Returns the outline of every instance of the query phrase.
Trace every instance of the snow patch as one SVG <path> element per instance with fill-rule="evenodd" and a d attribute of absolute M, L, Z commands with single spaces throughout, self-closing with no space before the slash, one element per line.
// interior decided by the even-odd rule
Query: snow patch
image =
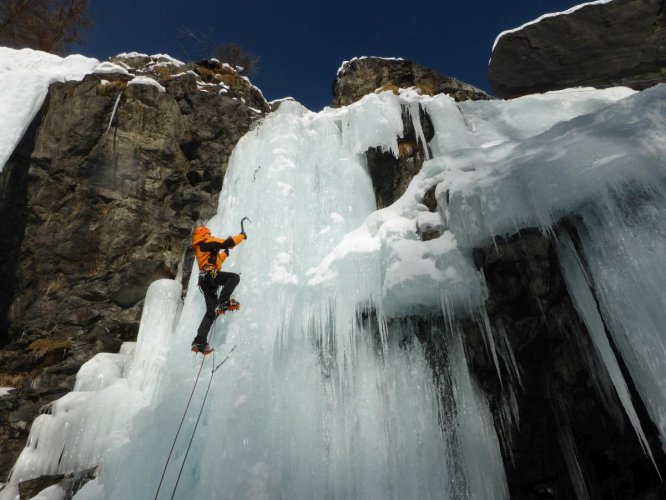
<path fill-rule="evenodd" d="M 132 85 L 147 85 L 152 86 L 158 89 L 162 93 L 166 92 L 166 89 L 158 82 L 154 79 L 146 76 L 136 76 L 127 84 Z"/>
<path fill-rule="evenodd" d="M 106 61 L 100 63 L 93 68 L 92 72 L 98 74 L 117 74 L 130 75 L 130 72 L 124 67 L 112 62 Z"/>
<path fill-rule="evenodd" d="M 55 82 L 62 82 L 70 80 L 80 80 L 99 64 L 99 60 L 77 55 L 71 55 L 65 58 L 43 52 L 30 49 L 17 50 L 4 47 L 0 47 L 0 119 L 0 172 L 3 168 L 11 154 L 40 108 L 47 93 L 49 85 Z"/>
<path fill-rule="evenodd" d="M 179 66 L 181 66 L 185 65 L 185 63 L 167 54 L 155 54 L 150 56 L 151 58 L 157 60 L 162 59 L 166 60 L 157 64 L 171 64 Z"/>

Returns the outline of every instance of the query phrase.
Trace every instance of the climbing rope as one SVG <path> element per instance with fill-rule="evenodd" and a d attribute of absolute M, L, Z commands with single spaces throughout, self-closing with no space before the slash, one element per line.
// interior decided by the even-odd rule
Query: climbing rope
<path fill-rule="evenodd" d="M 183 470 L 200 420 L 213 378 L 214 373 L 227 361 L 236 347 L 236 345 L 234 345 L 225 358 L 215 367 L 215 351 L 213 351 L 213 364 L 214 368 L 211 370 L 211 374 L 209 381 L 199 412 L 195 425 L 190 438 L 186 452 L 184 456 L 178 476 L 172 493 L 171 500 L 173 500 L 175 495 L 180 478 Z"/>
<path fill-rule="evenodd" d="M 212 351 L 212 365 L 211 374 L 209 380 L 193 430 L 179 472 L 170 500 L 173 500 L 193 441 L 209 392 L 214 374 L 230 357 L 237 346 L 235 344 L 220 363 L 216 365 L 215 360 L 215 350 Z M 171 457 L 193 398 L 198 383 L 206 357 L 204 355 L 188 401 L 184 411 L 165 464 L 155 496 L 155 500 L 157 500 Z M 212 332 L 210 338 L 211 342 L 215 336 L 216 322 L 212 324 Z"/>
<path fill-rule="evenodd" d="M 219 369 L 229 358 L 231 354 L 236 348 L 238 346 L 234 345 L 230 350 L 226 357 L 217 365 L 212 369 L 212 373 L 213 373 Z M 213 360 L 214 362 L 214 357 Z"/>
<path fill-rule="evenodd" d="M 206 356 L 203 356 L 198 373 L 189 398 L 180 422 L 164 467 L 154 500 L 157 500 L 161 486 L 163 482 L 170 459 L 174 449 L 188 411 L 201 374 L 203 366 L 205 362 Z M 212 328 L 211 342 L 215 334 L 215 322 L 214 320 Z M 213 366 L 214 364 L 214 357 L 213 358 Z M 212 355 L 214 356 L 214 350 Z M 210 388 L 210 381 L 209 386 Z"/>
<path fill-rule="evenodd" d="M 201 363 L 197 376 L 184 412 L 167 458 L 160 480 L 157 491 L 156 490 L 155 500 L 157 500 L 162 483 L 172 454 L 188 410 L 192 400 L 203 366 L 205 360 L 205 356 L 204 356 Z"/>

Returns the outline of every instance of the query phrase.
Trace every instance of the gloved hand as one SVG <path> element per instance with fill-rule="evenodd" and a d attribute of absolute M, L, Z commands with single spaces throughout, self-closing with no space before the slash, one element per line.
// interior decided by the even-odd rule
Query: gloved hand
<path fill-rule="evenodd" d="M 226 248 L 225 247 L 224 252 L 228 257 L 229 255 L 229 250 L 230 249 Z"/>
<path fill-rule="evenodd" d="M 244 232 L 239 233 L 244 237 L 245 240 L 247 240 L 247 234 Z"/>

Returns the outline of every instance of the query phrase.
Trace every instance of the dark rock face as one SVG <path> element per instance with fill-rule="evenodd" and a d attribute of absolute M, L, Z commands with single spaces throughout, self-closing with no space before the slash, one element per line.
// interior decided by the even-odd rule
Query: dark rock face
<path fill-rule="evenodd" d="M 96 475 L 96 468 L 71 474 L 63 474 L 44 476 L 19 483 L 19 494 L 20 500 L 28 500 L 36 496 L 44 489 L 58 484 L 64 494 L 64 500 L 71 500 L 80 488 L 88 481 L 95 479 Z"/>
<path fill-rule="evenodd" d="M 0 345 L 6 343 L 8 327 L 8 311 L 14 292 L 16 284 L 16 269 L 19 259 L 19 250 L 22 242 L 26 220 L 27 206 L 27 178 L 30 160 L 34 147 L 36 134 L 48 104 L 44 103 L 42 107 L 5 165 L 3 171 L 0 175 Z"/>
<path fill-rule="evenodd" d="M 420 170 L 426 158 L 426 152 L 427 144 L 423 144 L 418 138 L 408 110 L 403 108 L 403 124 L 404 130 L 403 137 L 398 139 L 399 156 L 395 157 L 392 152 L 383 151 L 378 148 L 370 148 L 366 153 L 366 159 L 375 194 L 377 209 L 389 206 L 405 192 L 411 180 Z M 419 119 L 426 143 L 434 137 L 434 129 L 429 116 L 423 109 L 419 107 Z"/>
<path fill-rule="evenodd" d="M 489 82 L 496 96 L 505 98 L 578 86 L 592 86 L 601 87 L 622 85 L 643 89 L 666 80 L 666 2 L 662 0 L 615 0 L 608 3 L 584 6 L 570 14 L 544 18 L 539 22 L 502 36 L 495 46 L 489 66 Z"/>
<path fill-rule="evenodd" d="M 346 106 L 373 92 L 391 90 L 397 93 L 398 89 L 415 87 L 423 94 L 433 95 L 445 92 L 458 101 L 467 100 L 482 100 L 491 99 L 483 91 L 454 79 L 437 73 L 430 69 L 409 61 L 367 57 L 352 60 L 343 64 L 333 85 L 334 99 L 333 106 Z M 397 157 L 390 152 L 382 151 L 378 148 L 370 148 L 365 154 L 375 194 L 377 208 L 387 207 L 397 200 L 406 190 L 411 180 L 420 170 L 425 160 L 431 156 L 426 144 L 423 144 L 417 136 L 409 111 L 403 107 L 403 136 L 398 139 L 399 153 Z M 434 137 L 434 129 L 430 118 L 423 108 L 419 108 L 419 119 L 426 143 Z"/>
<path fill-rule="evenodd" d="M 98 352 L 116 352 L 122 342 L 135 339 L 147 285 L 159 278 L 175 278 L 182 267 L 184 284 L 191 264 L 184 261 L 193 225 L 213 215 L 231 151 L 241 136 L 270 108 L 256 88 L 230 68 L 211 61 L 172 67 L 152 58 L 117 59 L 133 73 L 157 79 L 167 90 L 161 93 L 154 85 L 128 85 L 127 74 L 88 75 L 83 81 L 52 84 L 41 114 L 36 118 L 0 176 L 0 208 L 3 231 L 1 306 L 3 328 L 0 339 L 0 384 L 18 388 L 3 399 L 0 409 L 0 475 L 5 477 L 26 439 L 30 424 L 41 406 L 72 390 L 78 368 Z"/>
<path fill-rule="evenodd" d="M 333 84 L 334 99 L 332 105 L 336 107 L 348 105 L 373 92 L 389 90 L 397 91 L 397 89 L 415 87 L 424 94 L 431 95 L 442 93 L 447 93 L 457 100 L 476 100 L 489 99 L 488 95 L 479 89 L 450 77 L 437 73 L 430 69 L 408 60 L 385 59 L 374 57 L 364 57 L 345 62 L 339 71 L 336 79 Z"/>
<path fill-rule="evenodd" d="M 507 475 L 512 499 L 557 498 L 644 498 L 650 488 L 660 488 L 661 481 L 650 460 L 644 452 L 595 350 L 585 326 L 579 317 L 564 282 L 553 242 L 536 230 L 527 230 L 510 238 L 497 240 L 497 246 L 475 250 L 475 261 L 484 274 L 488 288 L 487 317 L 497 351 L 502 381 L 485 344 L 482 320 L 465 322 L 464 327 L 466 348 L 471 368 L 490 400 L 497 428 L 501 435 Z M 632 387 L 632 398 L 660 469 L 666 465 L 658 431 L 649 418 L 637 392 Z"/>

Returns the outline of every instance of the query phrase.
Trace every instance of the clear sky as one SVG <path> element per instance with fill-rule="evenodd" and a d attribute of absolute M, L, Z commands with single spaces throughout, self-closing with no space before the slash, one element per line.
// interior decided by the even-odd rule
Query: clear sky
<path fill-rule="evenodd" d="M 163 0 L 157 2 L 130 0 L 91 0 L 95 26 L 89 33 L 85 44 L 74 48 L 74 52 L 104 60 L 119 53 L 133 51 L 150 54 L 165 53 L 184 61 L 198 60 L 210 56 L 183 34 L 186 30 L 203 35 L 217 43 L 234 42 L 260 58 L 259 69 L 251 78 L 269 100 L 291 96 L 312 110 L 318 111 L 332 101 L 332 84 L 341 62 L 356 56 L 398 57 L 411 60 L 490 92 L 487 80 L 487 65 L 495 37 L 502 31 L 517 27 L 546 13 L 562 11 L 583 2 L 575 0 L 464 0 L 455 2 L 443 0 L 415 0 L 400 2 L 393 0 L 339 0 L 322 2 L 318 0 L 247 1 L 211 0 L 192 1 Z"/>

